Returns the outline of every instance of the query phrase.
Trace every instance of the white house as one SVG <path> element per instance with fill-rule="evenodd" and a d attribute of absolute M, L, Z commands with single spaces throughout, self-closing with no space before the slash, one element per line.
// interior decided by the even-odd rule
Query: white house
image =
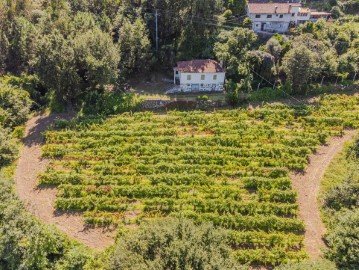
<path fill-rule="evenodd" d="M 247 16 L 250 17 L 253 22 L 252 29 L 257 32 L 263 31 L 264 32 L 271 32 L 284 33 L 288 31 L 290 27 L 293 27 L 306 22 L 310 20 L 315 21 L 320 18 L 324 18 L 328 19 L 330 13 L 319 12 L 303 7 L 301 3 L 248 3 L 247 8 Z"/>
<path fill-rule="evenodd" d="M 200 60 L 182 61 L 177 63 L 176 67 L 174 67 L 174 84 L 179 85 L 181 91 L 186 92 L 197 92 L 222 91 L 224 90 L 225 74 L 225 69 L 221 65 L 221 64 L 213 60 Z"/>

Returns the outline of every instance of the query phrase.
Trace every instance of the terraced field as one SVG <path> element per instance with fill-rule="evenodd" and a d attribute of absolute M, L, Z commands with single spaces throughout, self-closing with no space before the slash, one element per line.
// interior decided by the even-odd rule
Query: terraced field
<path fill-rule="evenodd" d="M 104 120 L 90 119 L 68 124 L 68 128 L 58 131 L 47 131 L 46 136 L 47 144 L 43 147 L 44 157 L 52 159 L 47 171 L 39 176 L 39 185 L 57 185 L 59 190 L 56 205 L 58 209 L 84 212 L 85 222 L 91 226 L 115 226 L 120 223 L 137 225 L 144 219 L 171 216 L 183 216 L 201 222 L 209 221 L 228 230 L 235 255 L 239 262 L 263 265 L 274 265 L 291 260 L 301 260 L 307 256 L 303 247 L 304 224 L 298 217 L 298 206 L 289 175 L 289 171 L 301 171 L 305 169 L 309 155 L 330 137 L 342 135 L 345 128 L 359 128 L 359 96 L 325 96 L 317 105 L 288 106 L 281 104 L 268 105 L 251 110 L 239 109 L 209 113 L 201 112 L 171 112 L 165 115 L 146 113 L 123 114 Z"/>

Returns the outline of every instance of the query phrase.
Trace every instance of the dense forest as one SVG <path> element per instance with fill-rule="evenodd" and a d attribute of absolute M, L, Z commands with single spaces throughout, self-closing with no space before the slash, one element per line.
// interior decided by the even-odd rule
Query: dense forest
<path fill-rule="evenodd" d="M 352 232 L 358 228 L 358 145 L 349 145 L 338 161 L 341 170 L 341 177 L 326 175 L 326 182 L 321 200 L 324 219 L 329 231 L 325 237 L 329 248 L 324 260 L 316 262 L 304 260 L 302 239 L 303 224 L 296 220 L 298 210 L 286 170 L 282 176 L 277 154 L 288 168 L 302 170 L 306 166 L 308 154 L 332 135 L 340 135 L 345 128 L 357 128 L 358 97 L 327 96 L 322 99 L 322 106 L 306 106 L 268 105 L 254 111 L 230 110 L 222 115 L 214 115 L 210 122 L 202 112 L 159 117 L 144 113 L 132 114 L 142 98 L 125 91 L 129 79 L 153 72 L 168 73 L 178 60 L 213 58 L 223 63 L 227 71 L 226 92 L 228 103 L 235 106 L 242 104 L 245 94 L 253 94 L 253 101 L 261 101 L 269 94 L 275 97 L 302 96 L 315 91 L 322 93 L 344 86 L 357 86 L 359 67 L 359 0 L 302 1 L 306 6 L 332 12 L 332 19 L 328 21 L 309 22 L 292 29 L 288 35 L 263 36 L 251 31 L 251 22 L 245 15 L 246 0 L 45 0 L 0 0 L 0 269 L 248 269 L 248 264 L 267 263 L 269 268 L 284 263 L 277 269 L 358 269 L 358 245 Z M 72 122 L 62 121 L 66 135 L 53 130 L 54 141 L 64 139 L 64 150 L 70 151 L 78 136 L 88 134 L 89 139 L 80 145 L 84 153 L 107 139 L 107 132 L 122 128 L 130 138 L 139 138 L 140 142 L 130 142 L 122 150 L 127 159 L 116 158 L 116 163 L 137 162 L 140 151 L 148 151 L 141 137 L 153 140 L 152 154 L 162 151 L 167 159 L 178 159 L 164 145 L 170 135 L 189 134 L 188 143 L 193 144 L 195 132 L 200 138 L 207 130 L 217 135 L 237 136 L 233 141 L 256 138 L 258 144 L 266 143 L 269 137 L 277 134 L 277 144 L 284 143 L 281 149 L 259 149 L 248 143 L 239 146 L 246 150 L 246 157 L 237 157 L 246 169 L 264 173 L 260 178 L 248 179 L 248 198 L 257 189 L 261 197 L 253 205 L 263 212 L 262 226 L 272 226 L 266 216 L 269 212 L 280 223 L 285 217 L 298 227 L 299 237 L 294 232 L 289 238 L 277 228 L 267 229 L 273 234 L 229 234 L 230 214 L 228 220 L 220 220 L 217 215 L 228 205 L 226 201 L 215 201 L 212 206 L 199 200 L 198 207 L 215 209 L 212 222 L 195 223 L 206 214 L 195 212 L 190 220 L 178 215 L 167 219 L 144 222 L 133 235 L 119 225 L 115 245 L 103 252 L 96 252 L 70 239 L 52 226 L 43 224 L 28 213 L 14 191 L 13 178 L 22 140 L 25 134 L 24 125 L 32 114 L 40 111 L 63 112 L 67 109 L 79 111 L 79 119 Z M 169 176 L 160 170 L 176 170 L 170 166 L 161 166 L 158 173 L 162 178 L 150 178 L 155 186 L 161 180 L 180 184 L 200 181 L 212 181 L 214 166 L 206 172 L 204 164 L 198 164 L 201 180 L 192 175 Z M 214 151 L 223 151 L 221 144 L 231 144 L 231 139 L 220 141 L 214 138 L 208 156 L 191 156 L 180 140 L 176 148 L 188 162 L 228 162 L 230 169 L 233 157 L 221 155 L 222 161 L 212 161 Z M 146 208 L 172 207 L 178 198 L 168 201 L 156 198 L 150 187 L 143 185 L 143 193 L 149 192 Z M 234 202 L 237 197 L 227 187 L 228 178 L 223 180 L 218 190 Z M 109 178 L 113 172 L 107 160 L 97 167 L 98 172 Z M 280 175 L 271 183 L 265 181 L 268 166 L 276 165 L 274 172 Z M 73 210 L 73 204 L 65 205 L 74 198 L 59 197 L 57 204 Z M 58 148 L 45 148 L 45 154 L 53 154 L 55 159 L 63 157 Z M 105 116 L 128 112 L 106 126 Z M 89 164 L 79 160 L 71 169 L 78 169 Z M 237 245 L 242 252 L 233 257 L 232 248 Z M 106 149 L 112 156 L 115 146 L 110 142 Z M 157 168 L 143 162 L 141 170 Z M 225 149 L 234 155 L 244 155 L 231 149 L 232 145 Z M 244 122 L 236 122 L 231 126 L 222 124 L 239 119 Z M 250 226 L 253 219 L 235 226 Z M 231 204 L 234 212 L 244 205 Z M 97 139 L 96 128 L 105 132 Z M 274 189 L 266 193 L 260 185 Z M 282 252 L 270 253 L 273 246 Z M 49 179 L 54 181 L 53 175 L 48 168 Z M 256 249 L 268 251 L 266 257 Z M 240 211 L 250 211 L 249 204 Z M 253 248 L 248 253 L 242 246 Z M 97 114 L 94 118 L 86 118 L 89 114 Z M 284 134 L 293 136 L 292 140 L 285 138 Z M 59 183 L 69 179 L 59 177 Z M 248 157 L 257 159 L 249 163 Z M 134 173 L 128 183 L 136 177 Z M 73 144 L 65 147 L 73 139 Z M 159 155 L 153 159 L 164 158 Z"/>
<path fill-rule="evenodd" d="M 20 83 L 31 87 L 31 93 L 37 104 L 43 103 L 44 96 L 50 100 L 94 103 L 96 96 L 110 90 L 114 92 L 121 90 L 121 86 L 128 78 L 150 70 L 169 71 L 177 60 L 201 58 L 215 58 L 223 62 L 227 70 L 228 85 L 227 89 L 231 96 L 232 103 L 238 103 L 238 92 L 248 92 L 259 87 L 277 85 L 290 92 L 302 94 L 308 91 L 311 82 L 334 82 L 347 79 L 352 80 L 358 71 L 358 52 L 359 48 L 358 17 L 345 15 L 343 11 L 355 9 L 357 3 L 353 1 L 341 2 L 331 1 L 327 4 L 340 11 L 335 16 L 339 20 L 329 23 L 322 21 L 315 23 L 309 22 L 294 30 L 290 38 L 278 35 L 269 39 L 258 36 L 250 30 L 251 22 L 245 15 L 245 0 L 222 1 L 216 0 L 175 1 L 171 0 L 155 1 L 67 1 L 63 0 L 51 1 L 0 1 L 0 73 L 20 76 Z M 158 24 L 156 41 L 156 17 Z M 301 65 L 292 65 L 297 61 Z M 353 8 L 345 8 L 353 4 Z"/>

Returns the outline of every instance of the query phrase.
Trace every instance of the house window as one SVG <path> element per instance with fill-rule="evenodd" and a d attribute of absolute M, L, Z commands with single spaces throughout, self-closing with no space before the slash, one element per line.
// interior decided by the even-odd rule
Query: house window
<path fill-rule="evenodd" d="M 217 75 L 213 75 L 213 80 L 216 81 L 217 79 Z"/>
<path fill-rule="evenodd" d="M 256 13 L 255 18 L 260 18 L 262 16 L 258 14 L 257 15 Z"/>
<path fill-rule="evenodd" d="M 187 75 L 187 80 L 191 80 L 191 75 Z"/>
<path fill-rule="evenodd" d="M 283 15 L 278 16 L 281 18 L 283 18 Z"/>
<path fill-rule="evenodd" d="M 272 15 L 267 15 L 267 18 L 272 18 Z"/>
<path fill-rule="evenodd" d="M 176 74 L 178 74 L 178 71 L 176 71 Z"/>
<path fill-rule="evenodd" d="M 205 75 L 201 75 L 201 80 L 205 80 Z"/>
<path fill-rule="evenodd" d="M 295 13 L 292 13 L 291 16 L 294 17 L 295 15 Z"/>

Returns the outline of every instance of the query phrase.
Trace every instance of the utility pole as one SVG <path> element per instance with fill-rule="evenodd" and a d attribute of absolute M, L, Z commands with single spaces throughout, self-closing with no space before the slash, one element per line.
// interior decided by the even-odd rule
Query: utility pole
<path fill-rule="evenodd" d="M 158 12 L 156 8 L 155 17 L 156 31 L 156 51 L 158 51 Z"/>

